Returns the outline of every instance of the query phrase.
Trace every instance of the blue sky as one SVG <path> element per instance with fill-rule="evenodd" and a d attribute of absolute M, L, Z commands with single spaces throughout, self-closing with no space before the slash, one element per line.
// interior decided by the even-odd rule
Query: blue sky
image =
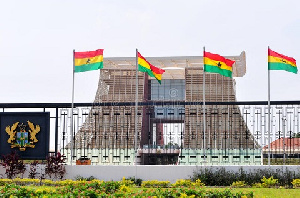
<path fill-rule="evenodd" d="M 158 56 L 181 56 L 202 55 L 203 45 L 207 51 L 224 55 L 239 55 L 242 51 L 246 51 L 247 69 L 246 75 L 241 78 L 236 78 L 236 93 L 238 101 L 267 100 L 267 46 L 275 51 L 295 58 L 300 63 L 300 1 L 294 0 L 267 0 L 263 1 L 255 0 L 193 0 L 181 1 L 175 0 L 153 1 L 121 0 L 107 1 L 99 0 L 73 1 L 69 0 L 33 1 L 13 0 L 9 1 L 0 1 L 1 10 L 0 15 L 0 48 L 1 66 L 0 81 L 1 103 L 26 102 L 71 102 L 72 88 L 72 51 L 86 51 L 104 48 L 104 57 L 135 56 L 135 48 L 139 49 L 145 57 Z M 295 74 L 282 71 L 271 71 L 271 100 L 300 100 L 300 91 L 297 85 L 300 81 L 300 74 Z M 96 93 L 99 74 L 97 71 L 88 72 L 75 74 L 75 102 L 92 102 Z"/>

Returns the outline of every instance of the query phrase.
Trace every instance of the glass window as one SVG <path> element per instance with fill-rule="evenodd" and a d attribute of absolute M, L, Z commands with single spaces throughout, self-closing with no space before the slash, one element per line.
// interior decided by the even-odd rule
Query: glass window
<path fill-rule="evenodd" d="M 158 101 L 168 101 L 181 100 L 181 101 L 185 100 L 185 80 L 183 79 L 170 79 L 162 80 L 160 85 L 155 78 L 154 80 L 149 80 L 150 86 L 151 100 Z"/>

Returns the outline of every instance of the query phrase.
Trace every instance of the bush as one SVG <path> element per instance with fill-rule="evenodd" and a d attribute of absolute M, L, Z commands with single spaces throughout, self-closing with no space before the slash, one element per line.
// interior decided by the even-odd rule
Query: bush
<path fill-rule="evenodd" d="M 91 197 L 89 198 L 98 197 L 171 197 L 232 197 L 253 197 L 253 192 L 248 193 L 238 192 L 233 192 L 229 189 L 221 190 L 208 190 L 204 188 L 196 188 L 193 186 L 193 182 L 189 182 L 188 180 L 183 180 L 176 183 L 181 184 L 191 184 L 193 187 L 161 188 L 161 187 L 149 189 L 143 189 L 132 192 L 130 187 L 126 186 L 119 181 L 111 181 L 105 182 L 98 180 L 86 181 L 82 180 L 78 181 L 67 180 L 56 182 L 49 180 L 55 187 L 50 187 L 44 186 L 36 188 L 32 188 L 22 187 L 13 183 L 11 184 L 6 184 L 5 186 L 0 188 L 0 197 Z M 35 179 L 28 179 L 23 181 L 22 179 L 17 179 L 13 180 L 24 184 L 28 181 L 32 181 Z M 155 180 L 151 182 L 156 184 L 159 182 Z M 201 180 L 194 183 L 201 183 Z M 165 183 L 169 183 L 167 180 Z"/>
<path fill-rule="evenodd" d="M 102 187 L 105 189 L 105 193 L 113 193 L 118 190 L 119 190 L 121 185 L 120 182 L 116 181 L 110 181 L 106 182 L 103 182 L 101 186 Z"/>
<path fill-rule="evenodd" d="M 295 179 L 291 182 L 293 186 L 293 188 L 300 188 L 300 179 Z"/>
<path fill-rule="evenodd" d="M 170 185 L 173 187 L 190 187 L 195 186 L 199 187 L 200 186 L 204 186 L 204 182 L 203 184 L 200 179 L 198 179 L 194 182 L 190 181 L 192 180 L 186 179 L 178 179 L 180 180 L 176 180 L 176 182 Z"/>
<path fill-rule="evenodd" d="M 278 186 L 278 179 L 274 179 L 272 175 L 270 178 L 266 178 L 264 175 L 263 178 L 261 180 L 262 183 L 255 183 L 251 186 L 257 188 L 268 188 Z"/>
<path fill-rule="evenodd" d="M 141 185 L 141 186 L 145 188 L 158 187 L 166 188 L 169 187 L 170 183 L 170 181 L 162 181 L 154 180 L 151 180 L 147 181 L 143 181 Z"/>
<path fill-rule="evenodd" d="M 56 155 L 52 155 L 48 156 L 46 160 L 45 173 L 47 175 L 51 178 L 56 179 L 62 179 L 64 176 L 66 172 L 65 167 L 64 165 L 65 161 L 64 157 L 58 152 Z"/>
<path fill-rule="evenodd" d="M 130 178 L 126 178 L 126 180 L 130 180 L 133 181 L 136 186 L 141 186 L 143 180 L 139 178 L 136 179 L 135 177 L 128 177 Z"/>
<path fill-rule="evenodd" d="M 278 185 L 292 187 L 292 183 L 293 179 L 300 178 L 300 173 L 298 172 L 289 171 L 286 167 L 286 170 L 278 169 L 274 170 L 266 169 L 257 169 L 251 172 L 245 172 L 242 167 L 238 172 L 226 171 L 225 168 L 220 168 L 213 172 L 211 168 L 205 168 L 198 171 L 194 172 L 191 178 L 192 181 L 199 179 L 207 186 L 230 186 L 233 182 L 240 181 L 245 181 L 246 184 L 253 185 L 261 182 L 261 180 L 263 177 L 269 178 L 273 175 L 273 179 L 278 179 Z"/>
<path fill-rule="evenodd" d="M 0 186 L 4 186 L 5 184 L 9 184 L 13 183 L 12 179 L 0 179 Z"/>
<path fill-rule="evenodd" d="M 178 179 L 180 180 L 176 180 L 176 182 L 172 184 L 172 187 L 191 187 L 192 185 L 192 181 L 188 179 Z"/>
<path fill-rule="evenodd" d="M 26 168 L 23 162 L 23 160 L 21 160 L 19 156 L 16 152 L 17 151 L 14 151 L 9 154 L 3 156 L 3 161 L 1 164 L 6 170 L 5 174 L 6 174 L 8 179 L 12 179 L 14 177 L 19 174 L 23 175 L 24 171 L 25 173 Z"/>
<path fill-rule="evenodd" d="M 87 181 L 91 181 L 97 179 L 93 176 L 91 176 L 86 178 L 79 175 L 75 176 L 75 178 L 76 181 L 82 180 Z"/>
<path fill-rule="evenodd" d="M 30 165 L 29 178 L 34 179 L 35 179 L 37 175 L 38 175 L 37 170 L 38 161 L 34 160 L 34 161 L 30 163 Z"/>
<path fill-rule="evenodd" d="M 195 186 L 199 186 L 197 187 L 201 186 L 205 186 L 205 184 L 200 181 L 202 180 L 198 179 L 192 184 Z"/>
<path fill-rule="evenodd" d="M 134 181 L 127 179 L 124 178 L 126 177 L 123 177 L 120 183 L 122 184 L 120 185 L 129 186 L 134 186 L 134 184 L 135 186 Z"/>
<path fill-rule="evenodd" d="M 275 187 L 277 184 L 278 186 L 278 179 L 274 179 L 272 175 L 270 178 L 265 178 L 265 176 L 263 176 L 262 180 L 261 178 L 262 184 L 262 186 L 266 188 Z"/>
<path fill-rule="evenodd" d="M 28 189 L 24 187 L 19 186 L 15 184 L 6 184 L 4 188 L 1 191 L 1 197 L 27 197 L 36 196 L 36 192 L 35 194 L 34 190 Z"/>
<path fill-rule="evenodd" d="M 197 181 L 195 180 L 199 179 L 207 186 L 230 186 L 233 182 L 238 180 L 235 173 L 228 171 L 224 168 L 217 169 L 216 171 L 212 171 L 212 169 L 209 169 L 205 168 L 204 170 L 202 169 L 198 172 L 194 172 L 194 173 L 191 179 L 193 181 Z"/>
<path fill-rule="evenodd" d="M 123 185 L 120 186 L 120 191 L 125 192 L 130 192 L 130 188 L 127 186 L 123 184 Z"/>
<path fill-rule="evenodd" d="M 231 187 L 240 188 L 246 187 L 248 185 L 244 182 L 246 181 L 235 181 L 237 182 L 233 182 L 231 185 Z"/>
<path fill-rule="evenodd" d="M 28 185 L 34 185 L 39 184 L 40 180 L 39 182 L 39 179 L 33 179 L 21 178 L 23 179 L 19 178 L 16 178 L 12 180 L 12 184 L 13 182 L 14 184 L 23 186 Z"/>

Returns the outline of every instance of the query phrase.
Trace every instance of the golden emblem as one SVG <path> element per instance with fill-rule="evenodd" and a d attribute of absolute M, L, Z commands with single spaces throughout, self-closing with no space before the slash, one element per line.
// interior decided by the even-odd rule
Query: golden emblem
<path fill-rule="evenodd" d="M 5 129 L 6 133 L 10 136 L 7 142 L 11 144 L 11 148 L 19 147 L 20 151 L 25 151 L 26 149 L 26 147 L 34 148 L 35 147 L 34 143 L 38 142 L 38 139 L 36 138 L 36 134 L 40 132 L 40 127 L 39 125 L 35 125 L 31 122 L 28 119 L 27 124 L 28 122 L 28 127 L 22 123 L 18 122 L 15 123 L 11 126 L 8 125 Z M 30 135 L 30 138 L 28 138 L 28 135 Z"/>
<path fill-rule="evenodd" d="M 10 134 L 10 136 L 7 142 L 10 143 L 15 140 L 15 137 L 16 131 L 15 131 L 19 123 L 20 122 L 18 122 L 14 123 L 11 127 L 9 126 L 5 127 L 7 128 L 5 129 L 8 134 L 9 136 Z"/>
<path fill-rule="evenodd" d="M 29 133 L 30 131 L 30 137 L 31 135 L 30 139 L 33 140 L 34 143 L 38 142 L 37 138 L 36 140 L 36 134 L 40 131 L 40 127 L 39 125 L 33 126 L 35 125 L 28 120 L 27 122 L 29 127 L 30 127 Z"/>

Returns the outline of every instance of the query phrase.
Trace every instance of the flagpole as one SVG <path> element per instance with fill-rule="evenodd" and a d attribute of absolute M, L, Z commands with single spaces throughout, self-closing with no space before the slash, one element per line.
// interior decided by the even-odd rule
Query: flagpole
<path fill-rule="evenodd" d="M 270 101 L 270 71 L 268 67 L 268 131 L 269 129 L 268 134 L 268 165 L 270 166 L 270 140 L 271 126 L 270 121 L 271 123 L 271 116 Z M 269 45 L 268 47 L 268 54 L 269 52 Z"/>
<path fill-rule="evenodd" d="M 135 160 L 137 164 L 137 133 L 138 135 L 137 131 L 137 127 L 138 117 L 137 118 L 138 110 L 138 49 L 136 49 L 136 91 L 135 106 L 135 143 L 134 147 L 135 151 Z"/>
<path fill-rule="evenodd" d="M 73 144 L 76 142 L 73 142 L 73 117 L 74 101 L 74 86 L 75 70 L 75 49 L 73 49 L 73 69 L 72 67 L 73 74 L 72 89 L 72 97 L 71 112 L 71 123 L 70 127 L 71 135 L 71 163 L 70 163 L 72 166 L 73 154 Z"/>
<path fill-rule="evenodd" d="M 204 160 L 204 164 L 206 161 L 206 117 L 205 113 L 206 115 L 205 108 L 205 70 L 204 66 L 205 62 L 204 60 L 205 56 L 205 47 L 203 47 L 203 64 L 204 62 L 203 67 L 203 132 L 204 130 L 203 135 L 203 150 Z"/>

